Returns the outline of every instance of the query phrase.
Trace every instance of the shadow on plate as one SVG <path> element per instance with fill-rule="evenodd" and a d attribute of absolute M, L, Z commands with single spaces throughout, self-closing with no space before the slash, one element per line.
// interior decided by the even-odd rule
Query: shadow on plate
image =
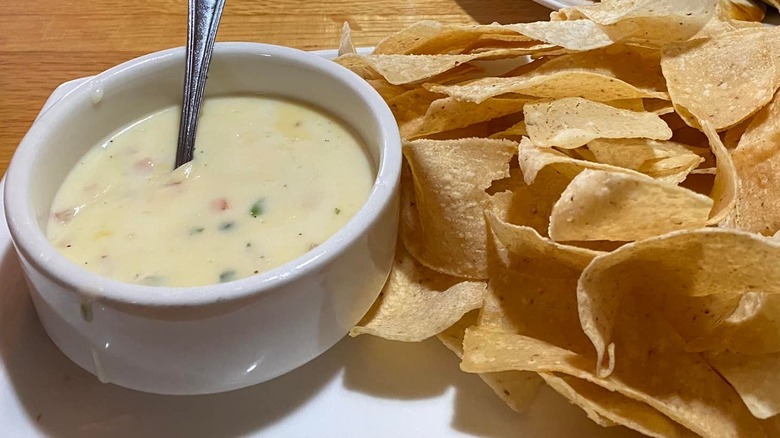
<path fill-rule="evenodd" d="M 481 24 L 489 24 L 495 22 L 506 24 L 548 20 L 550 15 L 550 10 L 543 6 L 529 1 L 515 0 L 456 0 L 460 7 L 475 20 Z"/>

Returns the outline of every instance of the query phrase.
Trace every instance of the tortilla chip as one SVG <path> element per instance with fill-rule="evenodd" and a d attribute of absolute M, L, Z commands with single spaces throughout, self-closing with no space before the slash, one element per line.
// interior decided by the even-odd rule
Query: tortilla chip
<path fill-rule="evenodd" d="M 688 342 L 687 349 L 691 351 L 705 351 L 717 353 L 725 351 L 749 355 L 757 355 L 780 352 L 780 295 L 768 294 L 760 292 L 748 292 L 740 296 L 737 304 L 730 312 L 717 317 L 717 322 L 704 330 L 698 330 L 687 336 Z M 711 314 L 719 314 L 716 310 Z"/>
<path fill-rule="evenodd" d="M 653 113 L 644 113 L 620 109 L 601 103 L 575 97 L 561 99 L 550 102 L 530 103 L 524 106 L 525 123 L 531 140 L 538 146 L 549 147 L 555 146 L 570 149 L 582 146 L 595 139 L 602 138 L 647 138 L 661 140 L 671 139 L 672 132 L 663 120 Z"/>
<path fill-rule="evenodd" d="M 619 172 L 632 173 L 638 175 L 640 174 L 627 168 L 619 167 L 601 163 L 573 158 L 552 148 L 536 146 L 531 140 L 526 137 L 521 140 L 519 150 L 519 165 L 522 170 L 524 178 L 527 184 L 532 185 L 536 179 L 538 174 L 546 167 L 551 166 L 563 177 L 570 181 L 580 172 L 586 169 L 594 169 L 615 172 Z"/>
<path fill-rule="evenodd" d="M 586 169 L 574 178 L 553 208 L 550 221 L 549 236 L 556 241 L 588 241 L 592 240 L 633 241 L 674 231 L 705 227 L 713 203 L 710 198 L 681 187 L 657 181 L 647 176 Z"/>
<path fill-rule="evenodd" d="M 334 59 L 333 61 L 350 70 L 362 78 L 368 80 L 384 79 L 381 75 L 372 68 L 366 61 L 364 57 L 356 53 L 346 53 Z"/>
<path fill-rule="evenodd" d="M 420 88 L 415 88 L 398 95 L 388 100 L 387 103 L 400 126 L 424 115 L 432 102 L 442 96 Z"/>
<path fill-rule="evenodd" d="M 431 134 L 442 132 L 490 120 L 514 113 L 521 113 L 526 99 L 505 99 L 499 98 L 489 99 L 479 104 L 459 100 L 451 97 L 432 101 L 425 114 L 400 126 L 402 137 L 406 139 L 413 139 L 427 136 Z"/>
<path fill-rule="evenodd" d="M 513 71 L 501 77 L 488 77 L 460 85 L 440 86 L 430 86 L 430 90 L 473 102 L 480 102 L 490 97 L 511 93 L 552 99 L 575 96 L 603 102 L 621 99 L 647 98 L 668 99 L 663 78 L 657 61 L 635 50 L 626 50 L 619 52 L 604 50 L 596 50 L 591 52 L 579 53 L 554 58 L 529 71 L 522 69 Z"/>
<path fill-rule="evenodd" d="M 723 223 L 729 226 L 770 236 L 780 230 L 780 140 L 780 98 L 775 97 L 769 105 L 757 114 L 746 130 L 737 147 L 731 154 L 740 183 L 734 210 Z"/>
<path fill-rule="evenodd" d="M 493 390 L 495 394 L 513 410 L 519 413 L 524 412 L 532 403 L 537 395 L 541 380 L 537 374 L 530 372 L 510 371 L 506 372 L 484 373 L 479 374 L 480 378 Z M 460 358 L 463 354 L 463 339 L 465 335 L 465 329 L 477 323 L 477 312 L 471 312 L 463 317 L 461 321 L 436 336 L 443 344 Z"/>
<path fill-rule="evenodd" d="M 544 258 L 541 253 L 525 253 L 519 254 L 508 251 L 498 240 L 489 240 L 490 281 L 478 322 L 480 328 L 520 334 L 533 337 L 569 350 L 592 355 L 592 347 L 580 327 L 577 317 L 576 283 L 581 270 L 570 265 L 572 254 L 562 254 L 554 258 Z M 549 253 L 556 248 L 548 248 Z"/>
<path fill-rule="evenodd" d="M 725 352 L 715 354 L 706 354 L 706 359 L 737 391 L 754 416 L 761 419 L 767 419 L 780 413 L 780 360 L 780 353 L 774 353 L 759 355 L 748 355 Z"/>
<path fill-rule="evenodd" d="M 509 161 L 516 152 L 517 144 L 508 140 L 472 139 L 439 141 L 435 140 L 415 140 L 404 145 L 404 153 L 413 174 L 414 200 L 403 204 L 401 227 L 401 236 L 409 252 L 422 264 L 441 273 L 467 278 L 482 279 L 487 278 L 486 233 L 483 211 L 489 207 L 490 197 L 485 191 L 493 181 L 509 176 Z"/>
<path fill-rule="evenodd" d="M 710 214 L 708 225 L 718 224 L 723 221 L 731 214 L 735 207 L 740 187 L 740 182 L 736 170 L 735 165 L 730 154 L 723 144 L 713 126 L 707 121 L 699 121 L 710 142 L 711 149 L 716 159 L 716 173 L 713 187 L 710 196 L 714 201 L 714 205 Z"/>
<path fill-rule="evenodd" d="M 500 25 L 455 25 L 443 24 L 433 21 L 419 21 L 402 30 L 387 37 L 376 45 L 373 54 L 442 54 L 459 53 L 479 39 L 482 35 L 517 35 L 517 33 Z M 525 37 L 528 42 L 532 39 Z"/>
<path fill-rule="evenodd" d="M 667 101 L 666 84 L 660 65 L 660 55 L 656 49 L 647 49 L 635 46 L 623 44 L 585 52 L 573 53 L 551 59 L 539 67 L 538 72 L 541 74 L 562 71 L 587 71 L 615 78 L 648 92 L 661 93 L 664 97 L 663 101 Z"/>
<path fill-rule="evenodd" d="M 638 169 L 640 172 L 652 177 L 656 180 L 670 184 L 677 185 L 683 182 L 691 172 L 693 172 L 705 159 L 697 154 L 685 154 L 683 155 L 673 156 L 649 161 L 644 164 Z"/>
<path fill-rule="evenodd" d="M 367 66 L 377 72 L 389 82 L 395 85 L 399 85 L 415 83 L 425 80 L 436 80 L 436 77 L 469 62 L 482 59 L 509 58 L 515 58 L 538 52 L 538 47 L 524 48 L 496 49 L 485 52 L 459 55 L 385 55 L 377 54 L 364 56 L 363 60 Z M 337 58 L 337 63 L 342 58 Z"/>
<path fill-rule="evenodd" d="M 535 183 L 530 185 L 526 184 L 521 169 L 510 169 L 511 175 L 509 179 L 494 182 L 494 185 L 506 185 L 501 191 L 493 194 L 490 200 L 490 211 L 495 212 L 500 219 L 512 224 L 530 227 L 543 236 L 547 235 L 550 215 L 554 204 L 568 184 L 571 178 L 558 172 L 553 166 L 540 170 L 535 177 Z"/>
<path fill-rule="evenodd" d="M 628 1 L 602 2 L 593 5 L 570 8 L 565 14 L 568 20 L 586 18 L 605 27 L 612 34 L 618 33 L 622 35 L 622 40 L 657 46 L 676 41 L 684 41 L 699 33 L 715 14 L 717 0 L 626 0 Z"/>
<path fill-rule="evenodd" d="M 591 50 L 612 45 L 615 41 L 614 37 L 597 24 L 586 20 L 573 21 L 537 22 L 506 25 L 504 28 L 513 30 L 532 39 L 559 46 L 569 50 L 580 51 Z"/>
<path fill-rule="evenodd" d="M 734 390 L 696 354 L 682 352 L 679 344 L 664 334 L 656 332 L 655 322 L 636 317 L 637 325 L 621 344 L 624 350 L 619 367 L 612 376 L 601 378 L 594 375 L 591 362 L 588 358 L 532 337 L 472 326 L 465 331 L 463 360 L 460 368 L 467 372 L 528 371 L 565 374 L 578 378 L 646 404 L 671 419 L 664 427 L 674 428 L 675 422 L 703 436 L 765 436 L 759 422 L 751 415 Z M 683 428 L 678 426 L 677 433 L 681 436 L 688 436 Z"/>
<path fill-rule="evenodd" d="M 596 257 L 583 272 L 578 284 L 579 316 L 583 329 L 597 350 L 599 376 L 609 375 L 614 366 L 614 345 L 611 341 L 623 298 L 630 294 L 650 296 L 661 292 L 671 297 L 700 297 L 710 295 L 736 296 L 753 291 L 772 293 L 780 292 L 780 269 L 774 261 L 780 254 L 780 244 L 756 235 L 733 230 L 706 228 L 671 233 L 625 245 L 611 253 Z"/>
<path fill-rule="evenodd" d="M 673 103 L 678 109 L 683 108 L 695 118 L 708 121 L 719 131 L 736 125 L 758 111 L 771 100 L 777 87 L 775 60 L 764 42 L 765 36 L 762 28 L 719 35 L 707 40 L 696 40 L 669 47 L 664 50 L 661 64 Z"/>
<path fill-rule="evenodd" d="M 724 18 L 745 21 L 752 21 L 759 22 L 763 20 L 766 12 L 766 5 L 756 0 L 719 0 L 717 14 Z"/>
<path fill-rule="evenodd" d="M 602 252 L 561 244 L 543 237 L 531 227 L 514 225 L 502 220 L 493 212 L 487 211 L 486 216 L 488 224 L 496 237 L 508 251 L 526 258 L 540 258 L 554 261 L 572 268 L 580 270 L 584 269 L 591 260 Z"/>
<path fill-rule="evenodd" d="M 731 150 L 737 147 L 742 137 L 754 118 L 756 116 L 752 116 L 744 120 L 738 124 L 733 127 L 726 130 L 722 138 L 724 145 L 727 149 Z"/>
<path fill-rule="evenodd" d="M 394 266 L 379 297 L 365 316 L 350 332 L 351 336 L 369 334 L 387 339 L 408 342 L 418 342 L 436 335 L 459 321 L 465 313 L 481 307 L 486 290 L 486 284 L 482 282 L 471 282 L 437 273 L 418 264 L 399 243 Z"/>
<path fill-rule="evenodd" d="M 489 138 L 501 139 L 520 140 L 522 136 L 527 136 L 527 130 L 524 122 L 521 121 L 501 131 L 491 134 Z"/>
<path fill-rule="evenodd" d="M 644 99 L 644 108 L 646 111 L 654 113 L 660 116 L 662 115 L 669 114 L 674 112 L 674 107 L 672 103 L 666 100 L 660 99 Z"/>
<path fill-rule="evenodd" d="M 340 41 L 338 52 L 338 57 L 346 54 L 353 54 L 357 53 L 353 42 L 351 36 L 351 29 L 349 24 L 346 20 L 342 26 L 341 32 Z"/>
<path fill-rule="evenodd" d="M 634 400 L 619 393 L 608 390 L 584 380 L 562 374 L 550 373 L 538 373 L 548 385 L 571 402 L 584 410 L 590 419 L 602 426 L 622 425 L 645 435 L 658 438 L 696 436 L 646 404 Z"/>
<path fill-rule="evenodd" d="M 395 85 L 391 84 L 382 78 L 378 79 L 370 79 L 366 80 L 382 97 L 386 101 L 388 101 L 409 91 L 410 91 L 407 87 Z"/>
<path fill-rule="evenodd" d="M 661 141 L 639 138 L 641 139 L 599 139 L 591 141 L 586 145 L 593 154 L 595 159 L 599 162 L 633 170 L 638 170 L 648 161 L 683 155 L 694 155 L 701 161 L 699 156 L 682 144 L 670 141 Z"/>
<path fill-rule="evenodd" d="M 478 103 L 492 97 L 510 93 L 549 99 L 557 99 L 572 96 L 582 97 L 595 101 L 610 101 L 618 99 L 647 98 L 665 98 L 666 94 L 658 92 L 642 90 L 617 79 L 596 73 L 581 71 L 565 71 L 546 74 L 540 74 L 527 77 L 490 77 L 476 80 L 463 85 L 433 86 L 427 87 L 432 91 L 444 94 L 464 100 Z"/>

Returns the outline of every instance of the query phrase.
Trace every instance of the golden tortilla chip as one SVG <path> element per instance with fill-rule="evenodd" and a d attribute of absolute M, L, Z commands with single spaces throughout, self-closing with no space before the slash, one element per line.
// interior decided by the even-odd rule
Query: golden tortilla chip
<path fill-rule="evenodd" d="M 515 113 L 522 113 L 523 106 L 527 100 L 523 99 L 507 99 L 499 98 L 489 99 L 479 104 L 459 100 L 451 97 L 434 100 L 423 115 L 400 125 L 402 137 L 406 139 L 413 139 L 468 126 Z"/>
<path fill-rule="evenodd" d="M 365 316 L 350 332 L 351 336 L 368 334 L 392 340 L 408 342 L 419 342 L 436 335 L 459 321 L 465 313 L 481 307 L 486 291 L 486 282 L 471 282 L 437 273 L 418 264 L 399 243 L 394 266 L 379 297 Z"/>
<path fill-rule="evenodd" d="M 704 330 L 698 329 L 685 336 L 689 341 L 687 347 L 689 351 L 728 352 L 750 355 L 757 355 L 780 352 L 780 295 L 770 294 L 759 292 L 748 292 L 740 296 L 737 305 L 728 313 L 718 311 L 710 305 L 706 306 L 718 319 L 716 323 L 711 325 Z"/>
<path fill-rule="evenodd" d="M 754 291 L 773 293 L 780 292 L 780 269 L 774 261 L 780 256 L 780 244 L 754 234 L 724 229 L 705 228 L 694 230 L 676 232 L 631 243 L 612 252 L 595 258 L 583 272 L 578 284 L 579 316 L 583 329 L 596 349 L 599 376 L 609 375 L 615 364 L 615 348 L 611 340 L 615 333 L 615 320 L 621 313 L 621 303 L 627 295 L 650 295 L 662 293 L 672 297 L 699 297 L 711 295 L 736 296 Z"/>
<path fill-rule="evenodd" d="M 401 125 L 424 115 L 432 102 L 442 97 L 439 95 L 420 88 L 416 88 L 405 92 L 387 100 L 387 103 L 394 115 L 399 125 Z"/>
<path fill-rule="evenodd" d="M 698 154 L 686 154 L 651 160 L 643 164 L 638 171 L 652 177 L 657 180 L 670 184 L 677 185 L 683 182 L 691 172 L 693 172 L 705 159 Z"/>
<path fill-rule="evenodd" d="M 521 121 L 501 131 L 491 134 L 489 138 L 502 139 L 506 139 L 515 140 L 519 141 L 523 136 L 527 136 L 527 130 L 524 122 Z"/>
<path fill-rule="evenodd" d="M 504 28 L 509 29 L 535 40 L 559 46 L 569 50 L 582 51 L 591 50 L 612 45 L 615 41 L 614 37 L 597 24 L 587 20 L 579 20 L 575 21 L 557 21 L 514 24 L 504 26 Z"/>
<path fill-rule="evenodd" d="M 410 91 L 407 87 L 395 85 L 391 84 L 382 78 L 378 79 L 370 79 L 366 80 L 382 97 L 386 102 L 400 95 Z"/>
<path fill-rule="evenodd" d="M 765 436 L 760 423 L 750 413 L 734 390 L 696 354 L 683 352 L 678 343 L 665 334 L 656 332 L 656 323 L 640 315 L 633 315 L 637 326 L 629 333 L 622 332 L 624 352 L 619 367 L 612 376 L 601 378 L 594 375 L 591 360 L 568 350 L 532 337 L 477 327 L 467 328 L 464 340 L 464 353 L 460 368 L 467 372 L 528 371 L 565 374 L 584 380 L 652 407 L 661 413 L 656 419 L 667 417 L 674 421 L 664 422 L 663 428 L 676 429 L 678 436 L 687 436 L 684 427 L 703 436 Z M 675 421 L 682 427 L 675 428 Z"/>
<path fill-rule="evenodd" d="M 595 251 L 574 246 L 564 245 L 543 237 L 531 227 L 515 225 L 502 220 L 493 212 L 487 211 L 486 216 L 490 228 L 496 237 L 508 251 L 526 258 L 541 258 L 551 260 L 575 269 L 581 270 L 585 268 L 594 257 L 603 253 L 599 251 Z"/>
<path fill-rule="evenodd" d="M 517 35 L 517 33 L 500 25 L 452 25 L 444 24 L 433 21 L 419 21 L 402 30 L 387 37 L 376 45 L 373 54 L 443 54 L 460 53 L 484 35 Z M 532 39 L 526 37 L 527 42 Z"/>
<path fill-rule="evenodd" d="M 473 102 L 480 102 L 490 97 L 511 93 L 546 98 L 581 97 L 597 101 L 611 101 L 619 99 L 647 98 L 668 99 L 665 83 L 657 59 L 643 55 L 639 50 L 624 50 L 619 52 L 603 49 L 589 52 L 577 53 L 554 58 L 529 71 L 521 68 L 500 77 L 488 77 L 460 85 L 440 86 L 430 86 L 430 90 Z"/>
<path fill-rule="evenodd" d="M 660 99 L 644 99 L 644 108 L 646 111 L 654 113 L 660 116 L 674 112 L 674 107 L 672 103 L 666 100 Z"/>
<path fill-rule="evenodd" d="M 543 236 L 547 235 L 550 214 L 554 204 L 568 184 L 571 178 L 558 173 L 553 166 L 540 170 L 536 176 L 534 184 L 529 185 L 524 182 L 522 171 L 516 168 L 510 170 L 511 176 L 504 180 L 494 182 L 495 192 L 490 199 L 490 211 L 496 213 L 498 217 L 512 224 L 530 227 Z"/>
<path fill-rule="evenodd" d="M 511 34 L 501 34 L 494 33 L 481 35 L 473 43 L 463 50 L 463 53 L 477 53 L 502 48 L 533 48 L 535 54 L 543 54 L 553 50 L 560 50 L 557 46 L 550 44 L 537 42 L 532 40 L 528 37 L 517 33 Z"/>
<path fill-rule="evenodd" d="M 710 147 L 716 159 L 716 173 L 713 187 L 710 196 L 715 202 L 708 221 L 709 225 L 719 224 L 731 214 L 735 207 L 739 191 L 740 183 L 736 170 L 735 165 L 730 154 L 723 144 L 713 126 L 707 121 L 699 121 L 710 142 Z"/>
<path fill-rule="evenodd" d="M 774 353 L 758 355 L 748 355 L 724 352 L 715 354 L 709 354 L 705 356 L 708 362 L 736 389 L 751 412 L 756 418 L 765 419 L 772 417 L 780 413 L 780 353 Z"/>
<path fill-rule="evenodd" d="M 731 154 L 740 183 L 734 210 L 725 221 L 725 225 L 770 236 L 780 230 L 780 141 L 780 98 L 775 97 L 769 105 L 757 114 L 746 130 L 737 147 Z"/>
<path fill-rule="evenodd" d="M 587 146 L 596 161 L 606 164 L 637 170 L 648 161 L 683 155 L 695 155 L 698 159 L 700 157 L 688 149 L 685 145 L 670 141 L 661 141 L 639 138 L 641 139 L 599 139 L 589 142 Z"/>
<path fill-rule="evenodd" d="M 726 148 L 730 150 L 736 148 L 741 139 L 748 127 L 751 123 L 755 116 L 746 119 L 741 122 L 733 127 L 726 130 L 722 136 L 722 140 Z"/>
<path fill-rule="evenodd" d="M 529 48 L 520 48 L 498 49 L 478 53 L 455 55 L 385 55 L 381 54 L 367 55 L 362 58 L 366 65 L 378 73 L 393 85 L 400 85 L 414 83 L 430 79 L 435 81 L 436 77 L 469 62 L 482 59 L 515 58 L 538 52 L 537 46 Z M 341 58 L 337 58 L 335 62 L 340 62 Z M 357 55 L 348 55 L 352 58 Z"/>
<path fill-rule="evenodd" d="M 346 53 L 334 59 L 333 61 L 352 71 L 362 78 L 368 80 L 375 80 L 380 79 L 384 80 L 385 79 L 368 64 L 363 56 L 356 53 Z"/>
<path fill-rule="evenodd" d="M 479 374 L 480 378 L 494 391 L 497 396 L 513 410 L 519 413 L 524 412 L 532 403 L 537 395 L 541 380 L 537 373 L 514 371 L 486 373 Z M 463 354 L 463 339 L 465 335 L 465 329 L 477 323 L 477 312 L 471 312 L 463 317 L 461 321 L 436 336 L 443 344 L 460 358 Z"/>
<path fill-rule="evenodd" d="M 422 264 L 441 273 L 467 278 L 482 279 L 487 278 L 486 229 L 483 211 L 489 207 L 490 197 L 485 191 L 493 181 L 509 176 L 509 161 L 517 150 L 517 144 L 508 140 L 472 139 L 439 141 L 435 140 L 415 140 L 404 145 L 404 154 L 409 163 L 414 183 L 413 201 L 404 203 L 401 225 L 401 236 L 409 252 Z"/>
<path fill-rule="evenodd" d="M 613 77 L 645 91 L 663 93 L 664 98 L 662 102 L 668 100 L 666 93 L 666 84 L 660 65 L 660 55 L 656 49 L 647 49 L 635 46 L 623 44 L 584 52 L 569 54 L 550 59 L 538 68 L 539 73 L 549 73 L 561 71 L 587 71 Z"/>
<path fill-rule="evenodd" d="M 610 101 L 620 99 L 645 98 L 658 98 L 662 99 L 666 97 L 664 93 L 639 89 L 632 85 L 615 78 L 596 73 L 583 71 L 563 71 L 550 73 L 533 75 L 526 77 L 490 77 L 476 80 L 463 85 L 436 85 L 427 87 L 431 91 L 444 94 L 464 100 L 478 103 L 492 97 L 510 93 L 549 99 L 556 99 L 573 96 L 585 98 L 595 101 Z"/>
<path fill-rule="evenodd" d="M 710 20 L 715 14 L 717 0 L 625 0 L 601 2 L 593 5 L 569 8 L 564 13 L 568 20 L 577 20 L 585 18 L 604 26 L 611 35 L 618 34 L 622 36 L 621 40 L 653 45 L 662 45 L 676 41 L 685 41 L 698 33 Z"/>
<path fill-rule="evenodd" d="M 345 21 L 342 26 L 340 38 L 340 42 L 338 52 L 338 57 L 346 54 L 353 54 L 357 53 L 351 35 L 351 29 L 349 23 Z"/>
<path fill-rule="evenodd" d="M 575 97 L 561 99 L 550 102 L 532 103 L 526 104 L 524 108 L 525 121 L 531 141 L 538 146 L 549 147 L 554 146 L 570 149 L 582 146 L 595 139 L 604 138 L 647 138 L 661 140 L 671 139 L 672 131 L 660 117 L 652 113 L 638 112 L 616 108 L 606 104 Z"/>
<path fill-rule="evenodd" d="M 666 48 L 663 53 L 661 64 L 672 101 L 678 109 L 683 108 L 695 118 L 708 121 L 719 131 L 736 125 L 758 111 L 771 100 L 778 85 L 775 61 L 768 46 L 764 43 L 765 35 L 763 29 L 748 30 L 720 35 L 707 40 L 695 40 Z"/>
<path fill-rule="evenodd" d="M 592 347 L 580 327 L 577 317 L 576 283 L 581 270 L 571 265 L 572 254 L 561 253 L 558 257 L 545 258 L 541 252 L 517 253 L 508 250 L 498 240 L 489 240 L 490 281 L 478 322 L 480 328 L 520 334 L 533 337 L 576 352 L 592 355 Z M 547 248 L 548 253 L 555 251 L 555 248 Z"/>
<path fill-rule="evenodd" d="M 680 187 L 658 181 L 648 176 L 587 169 L 576 175 L 553 208 L 550 220 L 549 237 L 556 241 L 586 241 L 597 240 L 620 241 L 633 241 L 674 231 L 699 228 L 706 225 L 713 202 L 710 198 Z"/>
<path fill-rule="evenodd" d="M 756 0 L 719 0 L 717 13 L 724 18 L 745 21 L 754 21 L 759 22 L 763 20 L 766 12 L 766 5 Z"/>
<path fill-rule="evenodd" d="M 662 181 L 674 184 L 682 182 L 687 176 L 692 171 L 705 160 L 692 149 L 682 144 L 670 141 L 665 142 L 646 139 L 597 139 L 588 143 L 588 148 L 593 154 L 596 161 L 603 163 L 635 170 Z"/>
<path fill-rule="evenodd" d="M 614 172 L 619 172 L 632 173 L 638 175 L 642 175 L 630 169 L 597 162 L 576 159 L 549 147 L 537 147 L 527 136 L 521 140 L 519 150 L 519 165 L 522 170 L 524 178 L 527 184 L 534 184 L 538 174 L 546 167 L 551 166 L 563 177 L 569 181 L 575 177 L 578 173 L 585 169 L 595 169 Z"/>
<path fill-rule="evenodd" d="M 548 385 L 571 402 L 583 409 L 591 420 L 602 426 L 611 426 L 619 424 L 648 436 L 661 438 L 672 437 L 692 437 L 697 436 L 646 404 L 636 401 L 617 392 L 610 391 L 587 381 L 563 374 L 549 373 L 538 373 Z"/>

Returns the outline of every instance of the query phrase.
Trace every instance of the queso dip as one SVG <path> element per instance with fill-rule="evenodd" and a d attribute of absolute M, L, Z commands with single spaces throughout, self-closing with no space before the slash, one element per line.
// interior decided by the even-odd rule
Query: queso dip
<path fill-rule="evenodd" d="M 257 96 L 226 96 L 205 100 L 199 123 L 194 160 L 172 172 L 175 155 L 179 113 L 178 107 L 171 107 L 135 123 L 90 150 L 75 166 L 55 196 L 48 226 L 48 239 L 69 259 L 91 271 L 120 281 L 161 286 L 196 286 L 236 280 L 279 266 L 314 248 L 342 227 L 365 203 L 374 181 L 374 168 L 359 139 L 348 127 L 321 111 L 293 101 Z"/>

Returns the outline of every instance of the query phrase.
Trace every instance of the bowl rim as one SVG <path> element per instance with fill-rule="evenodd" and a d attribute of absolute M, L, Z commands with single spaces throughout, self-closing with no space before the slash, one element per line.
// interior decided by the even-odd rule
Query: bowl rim
<path fill-rule="evenodd" d="M 347 68 L 315 54 L 288 47 L 252 42 L 220 42 L 215 45 L 214 60 L 227 55 L 261 56 L 270 59 L 305 63 L 320 73 L 349 87 L 371 109 L 380 130 L 379 163 L 370 193 L 363 205 L 348 222 L 317 247 L 301 256 L 273 269 L 235 281 L 202 286 L 170 287 L 138 285 L 108 278 L 87 270 L 68 260 L 53 247 L 40 227 L 26 195 L 32 184 L 29 171 L 47 145 L 37 139 L 45 135 L 52 120 L 67 118 L 68 108 L 90 99 L 93 85 L 136 74 L 161 63 L 184 62 L 185 47 L 177 47 L 147 54 L 112 67 L 79 84 L 43 113 L 33 124 L 17 147 L 5 177 L 4 207 L 11 238 L 17 251 L 38 270 L 57 283 L 90 300 L 97 299 L 104 303 L 135 307 L 193 307 L 237 301 L 269 294 L 324 266 L 342 253 L 365 233 L 380 217 L 396 195 L 401 173 L 401 140 L 397 124 L 391 111 L 380 95 L 365 81 Z"/>

